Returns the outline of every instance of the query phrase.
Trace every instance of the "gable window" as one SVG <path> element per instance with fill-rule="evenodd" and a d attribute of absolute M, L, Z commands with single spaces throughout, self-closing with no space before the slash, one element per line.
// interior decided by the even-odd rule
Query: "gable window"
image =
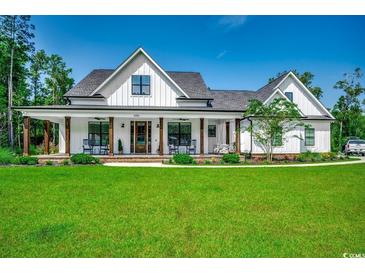
<path fill-rule="evenodd" d="M 150 95 L 150 76 L 148 75 L 132 75 L 132 95 Z"/>
<path fill-rule="evenodd" d="M 285 96 L 292 102 L 293 102 L 293 92 L 285 92 Z"/>
<path fill-rule="evenodd" d="M 169 122 L 168 125 L 168 144 L 177 146 L 181 145 L 191 145 L 191 123 L 189 122 Z"/>
<path fill-rule="evenodd" d="M 208 137 L 216 137 L 216 125 L 208 125 Z"/>
<path fill-rule="evenodd" d="M 272 141 L 272 145 L 275 146 L 281 146 L 283 145 L 282 138 L 282 129 L 279 129 L 275 134 Z"/>
<path fill-rule="evenodd" d="M 91 145 L 99 146 L 103 146 L 108 144 L 109 140 L 109 123 L 107 122 L 89 122 L 88 125 L 88 138 Z"/>
<path fill-rule="evenodd" d="M 314 128 L 305 128 L 305 146 L 314 146 L 315 144 L 315 132 Z"/>

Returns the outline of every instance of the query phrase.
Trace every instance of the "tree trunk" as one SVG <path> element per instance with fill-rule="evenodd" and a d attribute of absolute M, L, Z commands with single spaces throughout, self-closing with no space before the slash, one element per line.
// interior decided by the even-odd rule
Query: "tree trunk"
<path fill-rule="evenodd" d="M 338 140 L 339 144 L 338 144 L 339 146 L 339 152 L 341 152 L 342 148 L 342 128 L 343 124 L 342 126 L 342 121 L 340 121 L 340 125 L 339 136 L 339 142 Z"/>
<path fill-rule="evenodd" d="M 12 36 L 11 47 L 10 62 L 10 66 L 8 82 L 8 110 L 7 108 L 8 114 L 8 135 L 9 143 L 12 148 L 14 147 L 14 141 L 13 120 L 12 110 L 13 98 L 13 69 L 14 49 L 15 45 L 14 44 L 15 20 L 15 16 L 13 16 L 12 26 L 11 30 Z"/>
<path fill-rule="evenodd" d="M 13 122 L 12 108 L 13 90 L 13 80 L 12 82 L 13 74 L 13 61 L 14 53 L 14 49 L 13 46 L 11 50 L 10 63 L 10 69 L 8 83 L 8 135 L 9 143 L 11 147 L 14 147 L 14 141 Z"/>

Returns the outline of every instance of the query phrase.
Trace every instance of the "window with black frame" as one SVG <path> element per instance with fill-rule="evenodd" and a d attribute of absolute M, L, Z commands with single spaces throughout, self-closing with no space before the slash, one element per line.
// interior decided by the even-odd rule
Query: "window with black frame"
<path fill-rule="evenodd" d="M 305 128 L 305 146 L 314 146 L 315 144 L 315 132 L 314 128 Z"/>
<path fill-rule="evenodd" d="M 132 95 L 150 95 L 150 76 L 148 75 L 132 75 Z"/>
<path fill-rule="evenodd" d="M 89 122 L 88 125 L 88 138 L 91 145 L 98 146 L 103 146 L 108 144 L 109 140 L 109 123 L 107 122 Z"/>
<path fill-rule="evenodd" d="M 168 143 L 169 145 L 182 146 L 187 145 L 185 146 L 191 145 L 191 123 L 189 122 L 169 122 L 168 125 Z"/>
<path fill-rule="evenodd" d="M 216 125 L 208 125 L 208 137 L 216 137 Z"/>

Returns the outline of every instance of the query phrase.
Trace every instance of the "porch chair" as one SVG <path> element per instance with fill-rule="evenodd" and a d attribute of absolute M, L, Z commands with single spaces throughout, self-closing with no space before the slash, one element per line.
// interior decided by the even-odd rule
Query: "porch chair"
<path fill-rule="evenodd" d="M 176 145 L 170 144 L 168 145 L 169 151 L 169 155 L 174 154 L 176 154 L 178 151 L 178 147 L 174 146 Z"/>
<path fill-rule="evenodd" d="M 196 144 L 197 142 L 194 138 L 192 141 L 191 139 L 191 144 L 188 149 L 188 154 L 194 154 L 195 156 L 196 152 Z"/>
<path fill-rule="evenodd" d="M 109 144 L 105 145 L 101 145 L 100 148 L 100 154 L 105 155 L 107 155 L 109 152 Z"/>
<path fill-rule="evenodd" d="M 93 149 L 91 145 L 90 144 L 89 139 L 83 139 L 83 153 L 89 152 L 87 153 L 92 154 Z"/>

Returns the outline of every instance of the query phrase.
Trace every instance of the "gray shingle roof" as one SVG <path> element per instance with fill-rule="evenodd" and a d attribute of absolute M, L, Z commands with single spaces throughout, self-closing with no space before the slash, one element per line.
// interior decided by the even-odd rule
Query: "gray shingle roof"
<path fill-rule="evenodd" d="M 214 100 L 212 102 L 212 107 L 216 109 L 239 110 L 244 110 L 250 99 L 251 99 L 255 98 L 256 94 L 256 92 L 250 91 L 241 91 L 219 90 L 209 90 L 209 93 Z"/>
<path fill-rule="evenodd" d="M 112 69 L 95 69 L 84 78 L 77 84 L 67 92 L 64 96 L 70 96 L 81 97 L 88 96 L 103 82 L 115 71 Z"/>
<path fill-rule="evenodd" d="M 263 101 L 264 101 L 269 98 L 272 93 L 274 88 L 286 77 L 288 73 L 286 73 L 275 79 L 266 85 L 257 90 L 257 94 L 256 99 Z"/>
<path fill-rule="evenodd" d="M 192 98 L 209 98 L 209 96 L 207 92 L 207 87 L 200 73 L 198 72 L 180 72 L 166 71 L 166 72 L 180 88 Z"/>
<path fill-rule="evenodd" d="M 263 87 L 256 91 L 238 90 L 216 90 L 208 89 L 200 73 L 198 72 L 184 72 L 168 71 L 166 72 L 187 95 L 191 98 L 200 98 L 213 99 L 212 104 L 213 109 L 234 110 L 244 110 L 248 104 L 250 99 L 258 99 L 262 101 L 266 100 L 272 93 L 274 88 L 287 74 L 282 75 Z M 112 69 L 96 69 L 90 73 L 76 85 L 65 94 L 66 97 L 87 97 L 115 71 Z"/>

